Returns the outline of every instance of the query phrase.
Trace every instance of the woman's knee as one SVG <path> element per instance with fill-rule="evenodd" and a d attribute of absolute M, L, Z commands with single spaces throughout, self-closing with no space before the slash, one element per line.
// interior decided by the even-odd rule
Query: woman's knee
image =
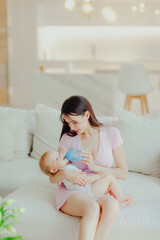
<path fill-rule="evenodd" d="M 86 215 L 92 217 L 99 217 L 100 213 L 100 207 L 98 203 L 96 201 L 92 200 L 88 202 L 87 201 L 84 211 L 84 215 Z"/>
<path fill-rule="evenodd" d="M 108 209 L 114 214 L 118 214 L 119 210 L 119 204 L 117 200 L 112 196 L 106 196 L 100 199 L 100 205 L 102 209 L 103 212 L 105 209 L 108 211 Z"/>

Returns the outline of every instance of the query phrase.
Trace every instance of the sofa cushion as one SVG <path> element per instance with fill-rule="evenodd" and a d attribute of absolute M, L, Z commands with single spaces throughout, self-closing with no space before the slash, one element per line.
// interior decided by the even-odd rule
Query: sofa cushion
<path fill-rule="evenodd" d="M 16 228 L 19 234 L 23 236 L 24 239 L 32 239 L 36 240 L 43 239 L 51 240 L 56 239 L 63 240 L 61 239 L 72 240 L 78 239 L 78 234 L 80 218 L 70 216 L 56 210 L 55 207 L 55 195 L 57 187 L 56 184 L 50 184 L 46 175 L 46 180 L 39 180 L 26 185 L 9 195 L 7 199 L 11 198 L 17 200 L 15 207 L 26 207 L 26 212 L 22 219 L 22 223 L 16 225 Z M 119 180 L 119 182 L 124 194 L 133 194 L 133 203 L 128 207 L 120 210 L 118 217 L 108 239 L 113 240 L 117 239 L 124 240 L 133 240 L 138 239 L 145 240 L 158 239 L 160 234 L 160 193 L 159 189 L 160 179 L 135 173 L 129 173 L 129 178 L 125 181 Z"/>
<path fill-rule="evenodd" d="M 129 170 L 131 171 L 145 173 L 143 174 L 148 174 L 153 176 L 160 177 L 160 120 L 157 113 L 155 118 L 154 115 L 138 116 L 131 112 L 121 109 L 119 112 L 119 118 L 118 127 L 121 133 L 122 137 L 124 141 L 124 148 L 127 160 Z"/>
<path fill-rule="evenodd" d="M 4 120 L 15 119 L 16 121 L 15 131 L 14 136 L 14 156 L 17 157 L 23 157 L 27 156 L 30 152 L 33 138 L 33 131 L 34 117 L 34 113 L 32 112 L 34 111 L 17 109 L 9 107 L 0 107 L 0 120 Z"/>
<path fill-rule="evenodd" d="M 33 142 L 33 152 L 32 150 L 31 156 L 37 159 L 40 159 L 41 155 L 45 152 L 54 148 L 54 149 L 58 149 L 58 145 L 62 126 L 60 119 L 60 111 L 57 110 L 47 106 L 43 104 L 38 104 L 35 109 L 35 132 Z"/>
<path fill-rule="evenodd" d="M 15 132 L 16 120 L 12 119 L 8 120 L 0 120 L 0 161 L 5 160 L 11 160 L 13 158 L 14 150 L 14 136 Z"/>

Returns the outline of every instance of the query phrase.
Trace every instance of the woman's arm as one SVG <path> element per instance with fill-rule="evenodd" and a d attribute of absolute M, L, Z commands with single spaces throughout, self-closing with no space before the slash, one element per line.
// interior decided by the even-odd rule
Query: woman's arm
<path fill-rule="evenodd" d="M 89 169 L 96 172 L 100 172 L 102 171 L 107 174 L 110 173 L 112 174 L 118 179 L 124 180 L 127 179 L 128 175 L 128 169 L 127 165 L 124 151 L 123 146 L 124 145 L 120 145 L 119 147 L 113 150 L 113 156 L 116 163 L 117 168 L 111 168 L 105 167 L 98 165 L 91 161 L 84 161 L 88 166 Z"/>
<path fill-rule="evenodd" d="M 102 167 L 98 165 L 97 166 L 97 170 L 101 171 L 105 171 L 106 173 L 110 173 L 112 174 L 118 179 L 124 180 L 127 179 L 128 175 L 128 169 L 127 165 L 124 151 L 123 146 L 124 145 L 120 145 L 119 147 L 111 151 L 113 151 L 113 156 L 116 163 L 117 168 L 112 168 Z"/>

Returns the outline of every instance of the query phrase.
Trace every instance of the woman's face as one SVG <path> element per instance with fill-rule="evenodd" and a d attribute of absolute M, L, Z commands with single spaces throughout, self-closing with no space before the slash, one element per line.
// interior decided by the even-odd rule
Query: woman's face
<path fill-rule="evenodd" d="M 89 124 L 89 121 L 88 121 L 90 114 L 87 110 L 84 115 L 63 115 L 64 120 L 66 121 L 70 128 L 70 130 L 74 131 L 79 135 L 83 133 L 87 128 Z"/>

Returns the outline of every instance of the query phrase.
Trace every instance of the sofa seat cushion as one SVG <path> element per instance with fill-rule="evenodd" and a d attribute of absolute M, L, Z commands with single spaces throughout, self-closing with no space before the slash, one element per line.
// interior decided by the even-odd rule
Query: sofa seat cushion
<path fill-rule="evenodd" d="M 24 158 L 15 158 L 10 161 L 0 161 L 0 196 L 3 197 L 14 191 L 29 181 L 41 176 L 42 174 L 39 168 L 38 161 L 32 158 L 26 157 L 27 158 L 22 157 Z"/>
<path fill-rule="evenodd" d="M 76 217 L 72 217 L 60 212 L 55 209 L 55 193 L 57 188 L 57 184 L 49 184 L 47 177 L 42 180 L 35 181 L 22 187 L 9 195 L 7 198 L 17 199 L 16 207 L 26 207 L 26 213 L 22 218 L 23 222 L 16 226 L 18 233 L 22 235 L 24 239 L 30 239 L 34 240 L 45 239 L 49 240 L 58 239 L 74 240 L 77 239 L 80 218 Z M 129 178 L 125 181 L 119 181 L 122 189 L 125 194 L 133 194 L 133 203 L 127 208 L 120 210 L 116 223 L 111 232 L 108 240 L 122 239 L 131 240 L 139 239 L 143 240 L 158 239 L 160 234 L 160 193 L 159 189 L 160 183 L 160 179 L 135 173 L 129 173 Z"/>

